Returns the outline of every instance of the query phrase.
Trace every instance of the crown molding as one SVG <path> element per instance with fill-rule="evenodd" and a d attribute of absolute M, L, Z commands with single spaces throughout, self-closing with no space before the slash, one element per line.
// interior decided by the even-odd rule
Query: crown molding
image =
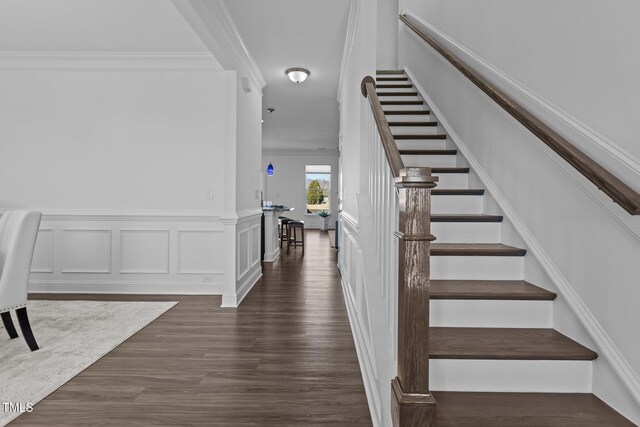
<path fill-rule="evenodd" d="M 171 0 L 176 8 L 225 70 L 235 70 L 247 75 L 260 94 L 266 85 L 265 79 L 243 40 L 224 2 L 220 0 Z"/>
<path fill-rule="evenodd" d="M 207 52 L 34 52 L 10 52 L 0 52 L 0 69 L 8 69 L 19 70 L 23 69 L 66 70 L 206 70 L 223 71 L 222 67 L 211 53 Z"/>
<path fill-rule="evenodd" d="M 342 57 L 337 95 L 338 102 L 341 103 L 343 96 L 343 89 L 344 81 L 346 77 L 351 58 L 351 55 L 357 27 L 360 3 L 360 0 L 350 0 L 350 7 L 348 23 Z"/>

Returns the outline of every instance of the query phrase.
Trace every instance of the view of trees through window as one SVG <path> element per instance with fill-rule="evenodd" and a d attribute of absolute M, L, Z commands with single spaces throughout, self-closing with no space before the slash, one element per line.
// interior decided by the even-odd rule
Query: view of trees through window
<path fill-rule="evenodd" d="M 307 202 L 307 213 L 317 213 L 323 211 L 330 212 L 331 177 L 331 165 L 306 165 L 306 179 L 305 183 Z"/>

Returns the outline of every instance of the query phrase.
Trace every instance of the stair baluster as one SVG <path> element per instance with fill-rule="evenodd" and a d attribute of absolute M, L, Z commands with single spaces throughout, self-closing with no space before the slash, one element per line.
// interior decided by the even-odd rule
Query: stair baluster
<path fill-rule="evenodd" d="M 394 178 L 398 197 L 398 231 L 394 234 L 399 238 L 398 263 L 398 350 L 397 375 L 392 381 L 391 401 L 393 425 L 397 427 L 435 426 L 436 402 L 429 390 L 429 266 L 430 244 L 435 239 L 430 232 L 431 189 L 435 187 L 438 178 L 431 175 L 431 168 L 425 167 L 405 168 L 376 92 L 375 80 L 371 77 L 364 77 L 361 87 L 363 95 L 368 98 L 383 148 Z"/>

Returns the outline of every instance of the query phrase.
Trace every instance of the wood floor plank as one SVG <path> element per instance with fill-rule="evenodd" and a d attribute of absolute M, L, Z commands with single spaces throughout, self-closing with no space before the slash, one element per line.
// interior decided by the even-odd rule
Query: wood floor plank
<path fill-rule="evenodd" d="M 264 426 L 292 427 L 307 426 L 371 426 L 371 420 L 336 266 L 336 251 L 329 247 L 327 233 L 306 232 L 307 245 L 304 257 L 299 249 L 283 255 L 273 265 L 265 264 L 264 275 L 238 309 L 220 308 L 221 298 L 216 296 L 34 295 L 32 299 L 140 301 L 180 301 L 176 306 L 36 405 L 33 412 L 21 415 L 11 425 L 32 426 L 125 425 L 129 426 L 180 425 L 251 427 Z"/>

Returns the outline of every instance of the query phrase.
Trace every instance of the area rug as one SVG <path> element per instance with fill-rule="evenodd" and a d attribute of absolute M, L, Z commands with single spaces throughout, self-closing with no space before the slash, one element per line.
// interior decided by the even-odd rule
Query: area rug
<path fill-rule="evenodd" d="M 89 301 L 30 301 L 28 305 L 28 313 L 33 331 L 41 350 L 30 352 L 22 336 L 10 340 L 0 321 L 0 425 L 5 425 L 18 416 L 26 409 L 25 404 L 33 405 L 54 391 L 175 305 L 177 302 L 111 302 Z M 14 314 L 14 323 L 20 335 L 17 319 Z M 19 407 L 14 404 L 24 405 Z"/>

